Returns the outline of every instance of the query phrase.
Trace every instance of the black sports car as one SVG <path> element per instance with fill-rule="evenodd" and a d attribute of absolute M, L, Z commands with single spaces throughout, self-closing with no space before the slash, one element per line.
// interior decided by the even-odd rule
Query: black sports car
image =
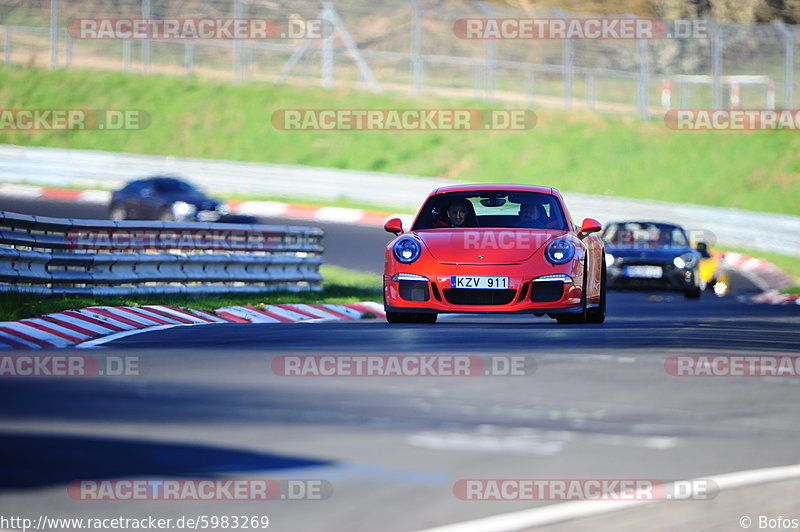
<path fill-rule="evenodd" d="M 701 292 L 699 271 L 700 254 L 690 246 L 690 242 L 683 228 L 672 224 L 640 221 L 610 222 L 602 234 L 606 250 L 607 279 L 609 288 L 628 288 L 661 289 L 682 291 L 687 298 L 698 298 Z"/>
<path fill-rule="evenodd" d="M 218 222 L 237 223 L 255 223 L 255 217 L 230 215 L 228 208 L 223 202 L 210 198 L 192 184 L 178 178 L 167 176 L 155 176 L 130 182 L 123 188 L 113 192 L 109 208 L 109 218 L 113 220 L 124 220 L 128 219 L 141 220 Z"/>

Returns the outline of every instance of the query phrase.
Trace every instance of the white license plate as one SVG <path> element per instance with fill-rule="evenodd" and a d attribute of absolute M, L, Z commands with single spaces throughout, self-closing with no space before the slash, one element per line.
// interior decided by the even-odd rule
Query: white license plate
<path fill-rule="evenodd" d="M 475 276 L 451 276 L 451 280 L 450 284 L 451 288 L 480 289 L 509 289 L 509 277 Z"/>
<path fill-rule="evenodd" d="M 657 279 L 663 277 L 663 269 L 659 266 L 650 266 L 642 265 L 640 266 L 627 266 L 625 272 L 627 277 L 636 278 L 642 278 Z"/>

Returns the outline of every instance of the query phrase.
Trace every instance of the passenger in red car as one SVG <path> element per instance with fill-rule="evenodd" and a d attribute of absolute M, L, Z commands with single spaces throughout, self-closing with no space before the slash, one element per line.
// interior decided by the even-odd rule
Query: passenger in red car
<path fill-rule="evenodd" d="M 532 203 L 521 203 L 519 210 L 519 219 L 517 223 L 517 227 L 524 228 L 555 228 L 558 224 L 557 220 L 550 220 L 544 211 L 544 208 L 540 205 Z"/>

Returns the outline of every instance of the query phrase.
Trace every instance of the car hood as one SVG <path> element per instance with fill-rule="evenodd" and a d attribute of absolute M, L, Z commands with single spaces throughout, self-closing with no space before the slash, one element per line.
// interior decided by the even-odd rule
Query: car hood
<path fill-rule="evenodd" d="M 564 235 L 567 231 L 505 228 L 480 229 L 441 229 L 418 231 L 415 235 L 436 260 L 442 263 L 477 264 L 511 264 L 523 262 L 531 257 L 552 239 Z"/>

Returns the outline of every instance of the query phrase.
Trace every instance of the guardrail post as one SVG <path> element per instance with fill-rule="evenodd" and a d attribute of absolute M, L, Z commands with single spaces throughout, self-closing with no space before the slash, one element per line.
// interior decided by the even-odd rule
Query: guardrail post
<path fill-rule="evenodd" d="M 141 45 L 142 72 L 146 74 L 150 71 L 151 49 L 151 40 L 150 38 L 142 40 Z M 151 5 L 150 0 L 142 0 L 142 18 L 146 20 L 151 18 Z"/>
<path fill-rule="evenodd" d="M 185 47 L 185 68 L 187 76 L 191 76 L 194 72 L 194 66 L 195 44 L 192 40 L 187 40 Z"/>
<path fill-rule="evenodd" d="M 484 66 L 484 83 L 485 93 L 484 100 L 490 103 L 494 101 L 495 80 L 497 55 L 495 39 L 485 39 L 484 44 L 485 49 Z M 482 1 L 478 1 L 476 4 L 478 8 L 485 16 L 488 19 L 494 18 L 494 11 L 489 5 Z"/>
<path fill-rule="evenodd" d="M 11 64 L 12 58 L 12 49 L 13 43 L 12 30 L 6 26 L 5 30 L 4 53 L 4 61 L 6 65 Z"/>
<path fill-rule="evenodd" d="M 50 68 L 53 69 L 58 68 L 59 28 L 59 0 L 51 0 L 50 5 Z"/>
<path fill-rule="evenodd" d="M 638 40 L 639 52 L 639 69 L 638 92 L 638 102 L 639 112 L 641 120 L 646 121 L 650 119 L 648 102 L 649 88 L 649 55 L 648 44 L 646 40 L 642 39 Z"/>
<path fill-rule="evenodd" d="M 784 94 L 783 109 L 793 109 L 793 35 L 780 20 L 774 20 L 772 23 L 782 34 L 784 38 L 784 44 L 785 48 L 784 57 Z"/>
<path fill-rule="evenodd" d="M 689 103 L 690 99 L 689 94 L 689 88 L 687 83 L 681 81 L 680 86 L 680 107 L 683 109 L 688 109 L 690 104 Z"/>
<path fill-rule="evenodd" d="M 131 56 L 132 40 L 124 40 L 122 44 L 123 62 L 123 71 L 128 72 L 131 68 Z"/>
<path fill-rule="evenodd" d="M 412 12 L 411 25 L 411 41 L 410 45 L 411 73 L 411 86 L 413 94 L 418 94 L 422 88 L 424 65 L 422 55 L 422 9 L 416 0 L 411 0 L 410 4 Z"/>
<path fill-rule="evenodd" d="M 235 84 L 243 81 L 243 45 L 242 40 L 236 39 L 233 43 L 233 78 Z M 242 0 L 233 0 L 233 18 L 238 20 L 243 18 L 243 9 Z"/>
<path fill-rule="evenodd" d="M 329 33 L 323 37 L 322 44 L 321 64 L 322 76 L 322 86 L 327 89 L 333 88 L 333 72 L 335 56 L 334 41 L 334 32 L 329 30 Z M 331 15 L 331 7 L 330 2 L 323 2 L 322 17 L 328 28 L 336 28 L 334 19 Z"/>
<path fill-rule="evenodd" d="M 65 55 L 66 53 L 65 62 L 65 67 L 68 68 L 70 67 L 72 62 L 74 49 L 74 41 L 67 30 L 65 34 L 65 42 L 66 46 Z"/>
<path fill-rule="evenodd" d="M 529 105 L 531 105 L 534 103 L 535 89 L 535 85 L 536 81 L 535 76 L 535 72 L 531 69 L 526 69 L 524 72 L 524 90 L 526 95 L 526 99 Z"/>
<path fill-rule="evenodd" d="M 722 82 L 721 77 L 722 73 L 721 42 L 721 36 L 720 27 L 715 23 L 706 19 L 706 23 L 713 33 L 712 44 L 712 109 L 720 109 L 722 105 Z"/>
<path fill-rule="evenodd" d="M 574 45 L 571 39 L 563 39 L 563 49 L 562 53 L 563 57 L 563 79 L 564 87 L 563 92 L 565 109 L 571 110 L 573 105 L 574 64 Z M 564 10 L 557 8 L 552 11 L 559 17 L 567 19 L 569 16 Z"/>

